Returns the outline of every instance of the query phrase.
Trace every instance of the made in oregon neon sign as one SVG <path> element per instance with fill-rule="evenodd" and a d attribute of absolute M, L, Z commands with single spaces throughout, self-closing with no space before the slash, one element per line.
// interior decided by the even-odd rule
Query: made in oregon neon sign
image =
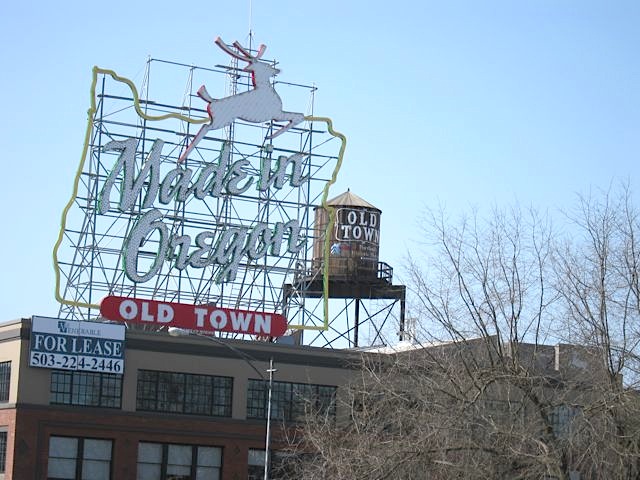
<path fill-rule="evenodd" d="M 120 177 L 120 198 L 115 208 L 121 212 L 134 211 L 138 206 L 137 200 L 141 195 L 143 199 L 141 206 L 145 211 L 138 218 L 123 246 L 124 266 L 125 273 L 132 282 L 143 283 L 152 279 L 159 271 L 165 259 L 170 258 L 173 267 L 183 271 L 186 267 L 202 268 L 216 264 L 222 267 L 216 278 L 219 283 L 234 280 L 242 258 L 256 260 L 268 254 L 278 256 L 284 248 L 292 254 L 298 253 L 305 244 L 299 236 L 300 226 L 296 218 L 285 222 L 276 222 L 274 227 L 260 221 L 252 227 L 230 227 L 218 235 L 212 231 L 201 231 L 194 240 L 188 235 L 169 234 L 169 229 L 162 221 L 163 213 L 153 205 L 157 202 L 167 205 L 175 201 L 184 202 L 191 197 L 202 200 L 209 196 L 239 195 L 252 188 L 262 192 L 272 187 L 281 189 L 288 175 L 291 187 L 298 187 L 307 179 L 301 175 L 303 154 L 295 154 L 289 157 L 280 156 L 277 162 L 277 168 L 272 170 L 269 160 L 263 159 L 261 174 L 257 180 L 242 169 L 250 163 L 245 158 L 229 165 L 229 145 L 225 144 L 218 162 L 208 164 L 197 172 L 177 165 L 160 179 L 160 158 L 164 142 L 156 140 L 138 176 L 134 171 L 137 139 L 129 139 L 122 141 L 112 141 L 105 146 L 103 150 L 121 152 L 117 161 L 106 180 L 98 199 L 98 213 L 104 215 L 112 208 L 111 191 Z M 138 260 L 140 250 L 146 239 L 154 232 L 159 234 L 160 241 L 155 260 L 149 270 L 139 273 Z M 286 174 L 290 165 L 292 171 L 291 176 Z"/>
<path fill-rule="evenodd" d="M 334 209 L 326 204 L 330 186 L 335 183 L 346 145 L 346 137 L 334 130 L 330 118 L 309 116 L 283 110 L 282 101 L 269 80 L 280 71 L 261 59 L 266 47 L 262 44 L 253 56 L 236 41 L 232 50 L 218 38 L 215 43 L 230 55 L 246 63 L 244 70 L 251 74 L 253 88 L 248 91 L 219 99 L 213 99 L 203 84 L 197 95 L 206 102 L 208 118 L 194 118 L 174 113 L 154 116 L 142 111 L 137 89 L 131 81 L 110 70 L 94 67 L 87 127 L 82 157 L 74 183 L 73 195 L 63 211 L 60 234 L 54 249 L 57 300 L 66 305 L 98 308 L 98 305 L 71 301 L 60 295 L 60 269 L 58 263 L 58 250 L 62 242 L 69 211 L 77 196 L 81 174 L 88 156 L 93 117 L 96 112 L 96 87 L 98 75 L 108 75 L 130 88 L 137 114 L 146 121 L 159 121 L 173 118 L 202 126 L 180 157 L 175 167 L 161 176 L 159 164 L 164 143 L 160 138 L 155 141 L 141 168 L 136 173 L 136 138 L 109 142 L 104 148 L 104 152 L 116 152 L 119 156 L 103 184 L 97 200 L 97 213 L 101 215 L 114 211 L 135 216 L 135 223 L 122 246 L 124 272 L 133 283 L 149 282 L 167 260 L 175 269 L 202 268 L 213 265 L 221 266 L 214 280 L 221 282 L 233 281 L 243 259 L 255 260 L 268 255 L 279 255 L 284 252 L 296 254 L 304 245 L 297 219 L 273 224 L 253 223 L 250 227 L 234 226 L 220 232 L 205 231 L 192 238 L 188 235 L 171 234 L 162 219 L 163 214 L 156 206 L 193 199 L 199 200 L 226 195 L 239 195 L 252 189 L 258 192 L 282 188 L 287 184 L 296 189 L 307 179 L 302 174 L 303 154 L 280 155 L 273 166 L 270 159 L 263 159 L 258 175 L 249 175 L 244 168 L 248 162 L 246 158 L 229 164 L 229 145 L 225 144 L 216 160 L 195 170 L 181 166 L 208 131 L 220 129 L 239 119 L 252 123 L 262 123 L 274 120 L 287 123 L 266 138 L 271 140 L 303 121 L 325 122 L 329 134 L 340 139 L 341 144 L 335 168 L 323 190 L 321 204 L 330 214 L 330 226 L 335 215 Z M 157 255 L 151 266 L 141 271 L 138 264 L 139 248 L 152 233 L 159 237 Z M 324 262 L 325 300 L 328 289 L 328 262 Z M 329 256 L 330 238 L 325 235 L 325 256 Z M 120 192 L 119 198 L 111 198 L 115 184 Z M 137 197 L 142 199 L 140 213 L 135 208 Z"/>

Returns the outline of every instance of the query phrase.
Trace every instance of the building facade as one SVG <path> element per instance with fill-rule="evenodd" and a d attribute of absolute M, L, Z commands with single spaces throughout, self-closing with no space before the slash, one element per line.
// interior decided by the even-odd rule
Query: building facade
<path fill-rule="evenodd" d="M 126 330 L 123 374 L 29 367 L 31 324 L 29 318 L 0 325 L 0 465 L 3 469 L 0 479 L 160 479 L 165 480 L 262 478 L 266 439 L 269 362 L 273 360 L 273 381 L 271 385 L 271 450 L 274 461 L 283 445 L 284 427 L 293 425 L 311 408 L 333 416 L 337 415 L 335 397 L 340 386 L 349 380 L 356 358 L 354 352 L 266 342 L 205 338 L 199 335 L 174 336 L 166 332 Z"/>

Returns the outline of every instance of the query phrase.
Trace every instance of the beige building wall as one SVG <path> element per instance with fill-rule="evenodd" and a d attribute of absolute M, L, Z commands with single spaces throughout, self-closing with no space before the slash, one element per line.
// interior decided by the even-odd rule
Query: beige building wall
<path fill-rule="evenodd" d="M 357 354 L 345 351 L 253 341 L 231 340 L 216 341 L 197 335 L 175 337 L 163 332 L 146 332 L 127 330 L 125 342 L 125 358 L 122 391 L 122 411 L 136 412 L 137 371 L 141 369 L 233 377 L 233 395 L 232 418 L 240 420 L 246 419 L 247 388 L 249 379 L 260 379 L 259 372 L 268 380 L 269 358 L 274 360 L 274 381 L 278 381 L 338 386 L 347 382 L 353 371 L 347 367 L 357 358 Z M 0 361 L 12 361 L 10 404 L 49 405 L 51 369 L 34 367 L 29 367 L 29 330 L 18 321 L 0 326 Z"/>
<path fill-rule="evenodd" d="M 0 325 L 0 362 L 11 361 L 11 376 L 10 381 L 9 404 L 15 404 L 17 401 L 17 397 L 19 389 L 19 373 L 21 366 L 20 321 Z"/>

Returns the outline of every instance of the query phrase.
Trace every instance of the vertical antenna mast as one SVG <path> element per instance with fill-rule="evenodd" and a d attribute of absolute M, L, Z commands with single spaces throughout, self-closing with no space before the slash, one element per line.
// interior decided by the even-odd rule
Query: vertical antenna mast
<path fill-rule="evenodd" d="M 253 34 L 252 27 L 252 0 L 249 0 L 249 36 L 248 41 L 249 51 L 251 51 L 252 47 Z"/>

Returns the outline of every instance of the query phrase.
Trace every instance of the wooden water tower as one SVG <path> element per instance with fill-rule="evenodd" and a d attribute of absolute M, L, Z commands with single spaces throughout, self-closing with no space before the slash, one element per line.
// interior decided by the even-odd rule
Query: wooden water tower
<path fill-rule="evenodd" d="M 350 347 L 360 347 L 359 335 L 361 326 L 367 323 L 377 332 L 371 343 L 384 343 L 381 331 L 395 304 L 398 304 L 399 310 L 396 314 L 399 321 L 397 332 L 402 340 L 404 331 L 406 286 L 392 284 L 393 270 L 388 264 L 379 261 L 381 210 L 349 191 L 327 201 L 327 207 L 334 210 L 334 220 L 330 225 L 330 212 L 321 206 L 315 207 L 314 237 L 311 263 L 298 271 L 292 284 L 285 285 L 285 300 L 288 306 L 288 313 L 297 314 L 292 310 L 293 304 L 303 305 L 310 299 L 323 299 L 325 294 L 325 273 L 327 273 L 327 295 L 329 299 L 343 299 L 354 306 L 352 319 L 347 306 L 342 309 L 337 317 L 329 319 L 328 326 L 342 344 L 346 338 Z M 321 332 L 314 335 L 309 344 L 323 346 L 333 346 L 334 340 L 326 333 Z M 380 317 L 364 305 L 375 301 L 386 303 L 383 312 L 388 315 Z M 326 241 L 328 235 L 329 239 L 328 252 Z M 290 318 L 289 323 L 297 323 Z"/>

